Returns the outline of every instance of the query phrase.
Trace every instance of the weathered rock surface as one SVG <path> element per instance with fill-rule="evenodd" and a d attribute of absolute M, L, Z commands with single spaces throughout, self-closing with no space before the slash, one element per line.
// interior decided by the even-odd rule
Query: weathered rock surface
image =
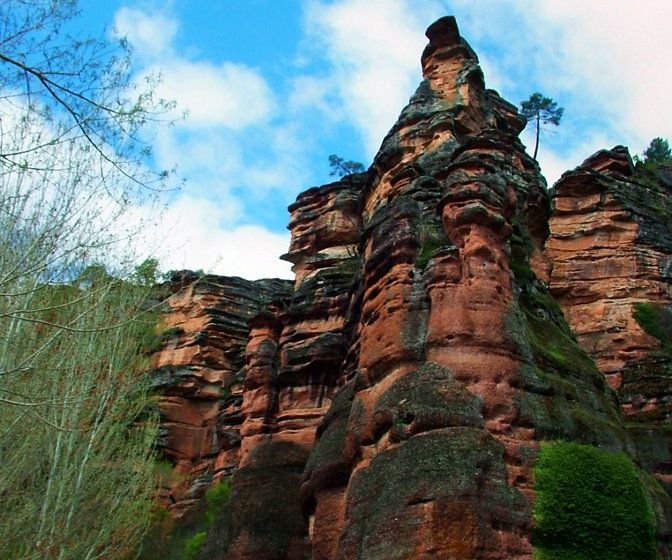
<path fill-rule="evenodd" d="M 225 513 L 210 527 L 201 558 L 291 560 L 532 559 L 534 465 L 541 440 L 566 439 L 626 453 L 664 481 L 671 456 L 664 429 L 671 408 L 667 359 L 650 353 L 661 345 L 631 318 L 633 301 L 666 303 L 669 224 L 647 218 L 654 203 L 669 206 L 659 183 L 634 177 L 630 159 L 621 148 L 598 154 L 557 183 L 554 218 L 543 177 L 517 137 L 526 124 L 514 107 L 485 86 L 476 55 L 460 35 L 454 18 L 441 18 L 426 31 L 429 43 L 422 56 L 423 81 L 384 140 L 368 172 L 305 191 L 290 208 L 291 244 L 284 258 L 294 264 L 295 283 L 207 277 L 172 296 L 165 327 L 179 328 L 156 359 L 165 431 L 164 452 L 187 477 L 169 492 L 176 512 L 185 511 L 214 478 L 231 475 L 232 493 Z M 663 541 L 669 533 L 670 508 L 651 485 L 651 500 Z M 627 429 L 620 408 L 644 430 Z"/>
<path fill-rule="evenodd" d="M 165 504 L 170 506 L 176 516 L 180 516 L 203 495 L 214 479 L 229 475 L 239 462 L 242 386 L 240 373 L 245 363 L 245 349 L 249 336 L 248 320 L 271 300 L 289 294 L 291 283 L 281 280 L 264 280 L 252 282 L 238 278 L 226 278 L 207 275 L 201 278 L 192 273 L 177 273 L 168 288 L 174 293 L 167 300 L 169 311 L 162 316 L 161 329 L 162 349 L 153 356 L 153 382 L 158 394 L 162 422 L 160 448 L 163 456 L 175 464 L 170 487 L 164 489 L 162 497 Z"/>
<path fill-rule="evenodd" d="M 445 17 L 427 31 L 430 43 L 422 57 L 425 80 L 385 140 L 373 164 L 362 196 L 363 224 L 359 309 L 352 327 L 357 344 L 356 372 L 323 421 L 302 484 L 302 500 L 312 528 L 313 558 L 530 558 L 531 552 L 532 467 L 539 439 L 550 437 L 582 438 L 616 449 L 630 448 L 610 394 L 593 363 L 575 344 L 563 318 L 530 268 L 530 261 L 540 258 L 549 208 L 539 171 L 516 137 L 524 125 L 514 108 L 485 87 L 476 56 L 459 35 L 454 19 Z M 569 357 L 555 360 L 551 344 L 562 343 Z M 583 419 L 591 414 L 596 421 L 591 425 Z M 565 378 L 576 381 L 569 391 Z"/>
<path fill-rule="evenodd" d="M 582 346 L 593 356 L 613 388 L 621 387 L 623 366 L 630 361 L 646 355 L 660 343 L 641 328 L 633 316 L 635 302 L 665 303 L 670 301 L 672 277 L 672 237 L 670 231 L 672 216 L 669 209 L 669 191 L 657 182 L 636 173 L 626 148 L 619 146 L 611 150 L 598 152 L 573 171 L 565 173 L 554 187 L 554 212 L 550 222 L 551 235 L 547 244 L 547 252 L 554 265 L 549 286 L 552 293 L 561 305 Z"/>
<path fill-rule="evenodd" d="M 341 376 L 341 365 L 345 356 L 344 324 L 349 302 L 349 292 L 356 270 L 360 223 L 357 195 L 364 177 L 352 176 L 341 181 L 303 193 L 290 208 L 292 239 L 289 252 L 283 258 L 293 262 L 297 280 L 291 298 L 267 307 L 251 319 L 244 374 L 240 455 L 239 467 L 233 479 L 232 509 L 234 521 L 227 531 L 226 557 L 240 559 L 297 559 L 310 557 L 308 529 L 299 506 L 299 486 L 303 469 L 313 444 L 317 427 L 329 408 Z"/>
<path fill-rule="evenodd" d="M 641 463 L 664 483 L 672 483 L 672 443 L 670 425 L 672 418 L 672 365 L 669 352 L 662 348 L 662 342 L 646 330 L 636 318 L 637 305 L 670 305 L 672 292 L 672 207 L 670 203 L 671 190 L 665 174 L 641 168 L 636 170 L 626 148 L 619 146 L 595 153 L 576 169 L 564 174 L 553 188 L 554 213 L 550 221 L 551 235 L 547 244 L 547 256 L 553 261 L 549 288 L 561 306 L 581 345 L 596 361 L 611 386 L 618 390 L 622 409 L 639 450 Z"/>

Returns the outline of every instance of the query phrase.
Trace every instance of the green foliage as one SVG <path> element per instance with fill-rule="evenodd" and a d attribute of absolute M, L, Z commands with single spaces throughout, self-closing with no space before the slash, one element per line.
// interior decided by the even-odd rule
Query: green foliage
<path fill-rule="evenodd" d="M 158 487 L 165 488 L 170 487 L 173 483 L 185 480 L 186 475 L 175 470 L 175 465 L 172 461 L 164 459 L 155 459 L 153 466 L 153 474 Z M 156 510 L 167 511 L 165 508 L 159 508 Z"/>
<path fill-rule="evenodd" d="M 647 148 L 643 153 L 644 157 L 643 163 L 647 164 L 651 163 L 656 164 L 663 163 L 672 158 L 672 151 L 667 140 L 660 137 L 655 137 Z"/>
<path fill-rule="evenodd" d="M 155 258 L 147 258 L 140 264 L 135 267 L 134 278 L 139 284 L 146 287 L 150 287 L 156 284 L 159 279 L 159 261 Z"/>
<path fill-rule="evenodd" d="M 534 251 L 534 243 L 526 230 L 515 217 L 511 220 L 512 232 L 510 239 L 510 253 L 509 264 L 510 268 L 518 282 L 527 285 L 531 285 L 536 280 L 536 276 L 529 266 L 529 255 Z"/>
<path fill-rule="evenodd" d="M 672 310 L 665 306 L 658 304 L 643 302 L 639 302 L 634 305 L 634 309 L 633 316 L 644 331 L 658 339 L 661 343 L 666 351 L 672 351 Z"/>
<path fill-rule="evenodd" d="M 0 558 L 22 558 L 28 554 L 77 560 L 96 550 L 105 550 L 107 559 L 124 557 L 131 553 L 146 530 L 154 485 L 152 470 L 153 446 L 157 431 L 157 416 L 147 410 L 149 387 L 146 357 L 132 351 L 146 326 L 141 309 L 145 298 L 133 285 L 100 274 L 91 287 L 35 284 L 30 297 L 24 299 L 26 313 L 17 313 L 11 298 L 0 298 L 1 326 L 5 335 L 0 344 L 0 370 L 5 374 L 0 394 L 0 493 L 3 497 L 3 522 L 0 526 Z"/>
<path fill-rule="evenodd" d="M 111 281 L 113 279 L 107 270 L 106 266 L 100 263 L 95 263 L 85 266 L 84 268 L 78 276 L 75 284 L 82 288 L 88 288 L 102 285 L 107 282 Z"/>
<path fill-rule="evenodd" d="M 559 125 L 564 112 L 564 108 L 558 107 L 557 102 L 550 98 L 543 96 L 541 93 L 537 92 L 531 95 L 529 99 L 521 102 L 521 113 L 528 121 L 539 120 L 544 124 L 548 124 Z"/>
<path fill-rule="evenodd" d="M 347 161 L 335 154 L 329 155 L 329 164 L 331 169 L 330 176 L 347 177 L 357 173 L 361 173 L 365 171 L 364 165 L 362 163 L 351 160 Z"/>
<path fill-rule="evenodd" d="M 136 202 L 149 202 L 143 187 L 166 178 L 147 167 L 143 127 L 168 105 L 153 96 L 151 77 L 144 88 L 132 76 L 128 44 L 119 44 L 106 33 L 91 38 L 77 33 L 77 0 L 7 0 L 0 3 L 3 40 L 0 64 L 0 99 L 3 105 L 0 156 L 0 391 L 0 493 L 3 509 L 0 531 L 0 558 L 116 559 L 133 557 L 147 527 L 155 487 L 152 467 L 159 417 L 152 411 L 147 357 L 138 351 L 138 342 L 157 321 L 147 289 L 136 284 L 129 267 L 134 260 L 132 238 L 143 226 L 116 229 Z"/>
<path fill-rule="evenodd" d="M 435 253 L 446 241 L 446 239 L 442 231 L 435 224 L 424 224 L 420 233 L 420 248 L 416 260 L 416 267 L 424 270 L 430 259 Z"/>
<path fill-rule="evenodd" d="M 156 331 L 156 321 L 152 322 L 146 321 L 146 327 L 143 331 L 138 339 L 140 348 L 145 355 L 150 355 L 160 350 L 174 337 L 184 332 L 181 327 L 172 327 L 164 330 L 158 333 Z"/>
<path fill-rule="evenodd" d="M 632 461 L 624 453 L 608 453 L 588 445 L 559 441 L 542 445 L 535 467 L 535 487 L 536 499 L 533 513 L 536 526 L 533 533 L 536 560 L 627 560 L 653 560 L 656 556 L 654 517 L 647 500 L 644 488 Z"/>
<path fill-rule="evenodd" d="M 207 531 L 202 531 L 193 535 L 193 536 L 186 540 L 184 547 L 184 551 L 183 560 L 196 560 L 199 552 L 207 535 Z"/>
<path fill-rule="evenodd" d="M 212 524 L 217 516 L 222 510 L 229 499 L 231 494 L 231 486 L 230 479 L 225 479 L 219 483 L 210 487 L 206 493 L 206 498 L 207 506 L 205 514 L 205 519 L 208 526 Z"/>
<path fill-rule="evenodd" d="M 526 118 L 527 122 L 534 122 L 536 130 L 536 139 L 533 157 L 536 159 L 539 143 L 541 124 L 559 126 L 565 109 L 557 106 L 559 105 L 551 98 L 543 96 L 540 92 L 536 92 L 527 100 L 521 101 L 520 107 L 522 116 Z"/>
<path fill-rule="evenodd" d="M 669 145 L 668 140 L 660 137 L 653 139 L 647 148 L 643 153 L 643 158 L 636 155 L 633 158 L 637 171 L 641 174 L 651 176 L 649 177 L 657 178 L 660 165 L 672 165 L 672 150 Z"/>
<path fill-rule="evenodd" d="M 231 479 L 225 479 L 210 487 L 206 493 L 204 502 L 194 515 L 183 520 L 174 520 L 167 509 L 157 505 L 151 517 L 152 527 L 144 542 L 140 556 L 140 560 L 195 560 L 206 539 L 212 525 L 227 505 L 231 494 Z M 157 462 L 158 470 L 164 470 L 163 462 Z"/>

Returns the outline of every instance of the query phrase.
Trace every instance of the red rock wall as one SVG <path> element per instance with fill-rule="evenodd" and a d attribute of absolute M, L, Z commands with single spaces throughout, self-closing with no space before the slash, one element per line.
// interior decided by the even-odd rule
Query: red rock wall
<path fill-rule="evenodd" d="M 233 483 L 233 515 L 241 522 L 233 528 L 227 558 L 239 559 L 256 558 L 307 558 L 310 554 L 308 530 L 299 506 L 299 485 L 303 469 L 314 442 L 317 427 L 331 405 L 332 397 L 341 380 L 346 347 L 344 325 L 350 299 L 350 290 L 357 267 L 357 249 L 360 232 L 359 195 L 365 176 L 351 176 L 332 184 L 304 192 L 290 208 L 292 238 L 289 252 L 283 258 L 293 263 L 296 279 L 292 296 L 267 308 L 251 319 L 244 374 L 240 455 Z M 279 509 L 279 516 L 271 514 Z"/>
<path fill-rule="evenodd" d="M 362 271 L 350 324 L 356 349 L 347 356 L 357 364 L 318 430 L 318 440 L 306 467 L 302 489 L 303 510 L 309 515 L 313 559 L 381 558 L 531 558 L 532 467 L 538 440 L 548 436 L 562 412 L 565 395 L 554 388 L 538 394 L 538 369 L 558 367 L 557 378 L 575 376 L 586 388 L 584 407 L 603 421 L 605 444 L 618 449 L 627 444 L 607 399 L 594 366 L 544 364 L 541 351 L 531 345 L 527 328 L 567 329 L 561 317 L 533 319 L 525 319 L 530 304 L 520 294 L 525 290 L 538 292 L 530 264 L 544 262 L 540 250 L 547 233 L 548 204 L 539 172 L 516 137 L 524 125 L 512 107 L 486 88 L 474 53 L 460 36 L 453 18 L 443 18 L 427 31 L 430 43 L 422 57 L 425 80 L 388 135 L 373 163 L 363 197 Z M 518 279 L 511 269 L 513 228 L 527 239 L 520 266 L 529 272 Z M 599 436 L 570 419 L 558 430 L 570 438 Z M 576 348 L 578 355 L 589 364 L 589 359 Z"/>
<path fill-rule="evenodd" d="M 633 177 L 634 170 L 626 150 L 618 149 L 597 153 L 572 172 L 566 173 L 554 187 L 554 211 L 550 221 L 551 235 L 545 248 L 553 266 L 550 282 L 550 290 L 562 307 L 581 344 L 594 358 L 613 388 L 621 386 L 623 366 L 628 362 L 645 356 L 660 343 L 644 332 L 632 315 L 637 302 L 669 302 L 671 293 L 670 277 L 663 273 L 671 256 L 669 249 L 640 241 L 641 222 L 657 218 L 645 207 L 635 207 L 620 195 L 626 190 L 642 190 L 646 188 Z"/>
<path fill-rule="evenodd" d="M 583 347 L 595 360 L 611 386 L 618 391 L 621 406 L 640 456 L 640 464 L 672 489 L 672 434 L 668 427 L 672 417 L 672 358 L 661 347 L 661 342 L 646 332 L 634 317 L 635 305 L 639 303 L 669 305 L 672 298 L 672 277 L 669 272 L 672 259 L 672 222 L 670 214 L 670 184 L 666 184 L 664 175 L 640 168 L 636 172 L 626 148 L 599 151 L 573 171 L 566 173 L 554 187 L 554 212 L 550 222 L 551 235 L 546 246 L 546 252 L 552 264 L 550 287 Z"/>
<path fill-rule="evenodd" d="M 583 305 L 618 277 L 605 309 L 625 293 L 631 305 L 634 289 L 666 297 L 663 275 L 655 280 L 652 269 L 670 270 L 645 241 L 658 235 L 632 227 L 620 202 L 594 178 L 632 171 L 619 157 L 599 158 L 559 183 L 553 234 L 544 253 L 550 207 L 543 178 L 517 137 L 525 124 L 514 107 L 486 88 L 476 55 L 459 34 L 454 18 L 442 18 L 428 29 L 429 44 L 422 55 L 424 80 L 386 137 L 369 171 L 302 193 L 290 208 L 292 240 L 286 256 L 297 275 L 292 289 L 285 283 L 208 277 L 172 297 L 165 325 L 183 329 L 156 358 L 167 434 L 164 448 L 188 481 L 170 491 L 177 512 L 187 509 L 214 477 L 232 474 L 232 495 L 224 517 L 209 530 L 204 555 L 231 560 L 470 559 L 532 559 L 533 467 L 540 440 L 563 438 L 636 454 L 613 395 L 591 358 L 580 348 L 545 283 L 564 301 L 567 316 L 579 326 Z M 610 323 L 595 307 L 588 323 L 603 330 L 594 348 L 611 347 L 625 337 L 605 328 Z M 584 285 L 590 258 L 580 247 L 598 251 L 598 272 L 595 286 Z M 618 352 L 645 352 L 654 341 L 635 329 L 634 342 Z M 628 246 L 625 258 L 609 264 L 609 253 Z M 595 356 L 604 368 L 615 359 L 605 350 Z M 635 271 L 644 282 L 631 289 L 627 275 Z M 586 345 L 592 332 L 588 326 L 579 339 Z"/>
<path fill-rule="evenodd" d="M 190 272 L 176 275 L 169 289 L 175 293 L 167 299 L 168 311 L 163 315 L 160 328 L 165 340 L 162 348 L 152 359 L 154 386 L 160 395 L 161 429 L 162 436 L 160 448 L 163 457 L 175 464 L 170 486 L 162 491 L 163 502 L 170 507 L 175 516 L 180 517 L 203 496 L 213 480 L 229 474 L 239 463 L 241 381 L 237 376 L 243 366 L 249 329 L 247 320 L 260 309 L 261 302 L 277 293 L 288 293 L 289 283 L 280 280 L 251 282 L 237 278 L 207 276 L 200 278 Z"/>

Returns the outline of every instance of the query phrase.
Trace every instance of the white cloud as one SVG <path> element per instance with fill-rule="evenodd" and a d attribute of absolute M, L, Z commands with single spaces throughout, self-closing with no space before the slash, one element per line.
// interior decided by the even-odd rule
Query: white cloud
<path fill-rule="evenodd" d="M 464 35 L 487 61 L 486 68 L 495 70 L 494 79 L 489 85 L 503 88 L 500 92 L 515 102 L 538 89 L 560 101 L 566 108 L 564 123 L 558 130 L 557 139 L 549 142 L 557 150 L 566 151 L 577 145 L 586 145 L 601 133 L 639 153 L 654 136 L 672 136 L 672 113 L 667 109 L 672 103 L 672 73 L 670 69 L 672 45 L 669 23 L 672 19 L 672 2 L 661 0 L 590 2 L 583 0 L 548 0 L 531 4 L 511 0 L 483 1 L 452 0 L 444 2 L 444 6 L 455 9 Z"/>
<path fill-rule="evenodd" d="M 152 140 L 155 163 L 161 168 L 177 167 L 178 176 L 188 179 L 182 190 L 160 214 L 154 206 L 136 206 L 117 227 L 121 230 L 141 228 L 142 235 L 134 238 L 135 246 L 143 258 L 150 255 L 158 257 L 163 269 L 204 269 L 209 272 L 253 278 L 274 276 L 291 277 L 290 264 L 277 259 L 289 246 L 289 235 L 275 233 L 262 226 L 244 224 L 253 214 L 254 199 L 273 189 L 295 188 L 303 178 L 301 162 L 303 148 L 293 127 L 272 123 L 277 109 L 276 96 L 258 69 L 232 61 L 215 62 L 204 58 L 192 59 L 175 45 L 179 23 L 164 12 L 123 7 L 115 15 L 117 33 L 128 37 L 142 65 L 137 76 L 138 83 L 151 74 L 162 76 L 156 91 L 157 96 L 177 102 L 171 117 L 178 118 L 184 111 L 188 115 L 170 127 L 158 128 Z"/>
<path fill-rule="evenodd" d="M 314 43 L 323 48 L 333 68 L 332 86 L 339 95 L 345 111 L 361 134 L 370 156 L 374 153 L 380 142 L 419 81 L 419 58 L 426 41 L 422 32 L 437 17 L 448 12 L 456 15 L 462 33 L 480 55 L 488 87 L 494 87 L 515 103 L 537 89 L 559 100 L 566 107 L 565 120 L 554 137 L 541 139 L 546 150 L 545 167 L 550 168 L 551 153 L 555 162 L 573 159 L 577 146 L 592 147 L 599 137 L 628 145 L 633 152 L 640 152 L 654 136 L 672 136 L 672 113 L 666 109 L 672 104 L 672 74 L 670 70 L 672 2 L 661 0 L 590 2 L 583 0 L 550 0 L 532 4 L 511 0 L 452 0 L 412 3 L 407 0 L 382 1 L 348 0 L 327 3 L 314 0 L 307 3 L 306 29 Z M 556 170 L 551 170 L 547 175 L 556 176 Z"/>
<path fill-rule="evenodd" d="M 142 57 L 154 57 L 169 53 L 172 49 L 172 42 L 178 30 L 178 24 L 176 20 L 164 14 L 156 12 L 150 15 L 141 10 L 124 6 L 115 13 L 114 24 L 117 35 L 127 38 L 134 47 L 136 53 Z"/>
<path fill-rule="evenodd" d="M 177 123 L 180 127 L 197 128 L 227 127 L 233 129 L 241 129 L 265 121 L 272 114 L 275 104 L 274 95 L 264 78 L 256 69 L 229 61 L 217 65 L 207 60 L 191 60 L 177 52 L 174 43 L 179 25 L 177 21 L 165 13 L 155 10 L 150 14 L 138 8 L 122 7 L 115 14 L 116 35 L 126 37 L 133 47 L 136 55 L 145 66 L 138 78 L 139 83 L 147 76 L 161 76 L 156 92 L 159 97 L 176 102 L 176 108 L 169 117 L 179 119 L 186 111 L 187 117 Z"/>
<path fill-rule="evenodd" d="M 273 277 L 292 278 L 291 264 L 279 260 L 278 256 L 287 251 L 289 244 L 289 233 L 278 234 L 258 225 L 231 226 L 228 213 L 240 203 L 234 199 L 213 201 L 209 199 L 186 194 L 179 197 L 166 208 L 158 220 L 156 206 L 136 207 L 125 221 L 125 225 L 134 224 L 136 229 L 140 224 L 143 233 L 134 240 L 137 252 L 144 258 L 151 255 L 158 259 L 162 270 L 193 269 L 202 269 L 210 273 L 254 279 Z"/>
<path fill-rule="evenodd" d="M 672 104 L 672 73 L 670 69 L 672 41 L 668 23 L 672 18 L 672 2 L 645 0 L 635 3 L 623 0 L 604 2 L 586 2 L 582 0 L 549 0 L 529 5 L 509 1 L 457 2 L 463 33 L 476 49 L 486 53 L 488 67 L 496 69 L 494 85 L 515 102 L 538 89 L 558 100 L 566 109 L 563 123 L 550 135 L 542 136 L 539 160 L 550 185 L 564 171 L 579 164 L 596 150 L 622 144 L 629 146 L 632 153 L 640 153 L 654 136 L 672 136 L 672 113 L 666 109 Z M 523 83 L 530 91 L 520 90 Z"/>
<path fill-rule="evenodd" d="M 423 34 L 425 26 L 417 16 L 415 5 L 403 0 L 347 0 L 333 3 L 313 2 L 307 3 L 306 20 L 306 29 L 313 42 L 312 47 L 324 48 L 327 57 L 334 66 L 333 83 L 341 98 L 345 112 L 362 133 L 368 156 L 373 156 L 385 135 L 394 123 L 400 111 L 406 104 L 421 79 L 419 60 L 426 41 Z"/>
<path fill-rule="evenodd" d="M 294 115 L 307 109 L 311 109 L 316 110 L 329 120 L 334 121 L 344 117 L 340 107 L 336 102 L 334 88 L 330 79 L 307 75 L 299 75 L 291 79 L 291 89 L 288 99 L 288 108 Z"/>
<path fill-rule="evenodd" d="M 558 29 L 560 33 L 559 47 L 565 62 L 556 81 L 575 76 L 570 82 L 578 87 L 571 93 L 577 96 L 591 96 L 607 112 L 613 126 L 622 131 L 625 141 L 634 145 L 639 152 L 653 137 L 663 135 L 672 136 L 672 113 L 668 110 L 672 102 L 672 34 L 669 30 L 669 23 L 672 19 L 672 2 L 661 0 L 590 2 L 575 0 L 551 0 L 538 4 L 539 14 L 548 30 Z"/>
<path fill-rule="evenodd" d="M 218 274 L 256 279 L 266 277 L 292 278 L 290 264 L 279 260 L 279 256 L 286 251 L 289 244 L 289 235 L 273 233 L 258 225 L 248 225 L 230 228 L 225 226 L 226 221 L 220 219 L 222 203 L 213 204 L 210 200 L 184 197 L 169 207 L 164 218 L 168 231 L 162 245 L 172 246 L 170 252 L 161 262 L 164 267 L 170 269 L 187 268 L 191 269 L 206 268 L 206 271 Z"/>
<path fill-rule="evenodd" d="M 169 168 L 177 162 L 177 176 L 188 179 L 182 190 L 191 194 L 212 199 L 213 203 L 230 198 L 232 189 L 236 189 L 248 201 L 249 209 L 239 204 L 237 216 L 230 213 L 228 219 L 234 223 L 244 212 L 253 217 L 255 201 L 262 200 L 270 191 L 283 192 L 295 191 L 306 185 L 309 177 L 306 162 L 311 143 L 310 139 L 302 138 L 300 128 L 290 125 L 277 124 L 256 127 L 253 133 L 216 128 L 199 130 L 160 129 L 156 134 L 153 145 L 156 162 L 160 167 Z"/>
<path fill-rule="evenodd" d="M 187 114 L 185 119 L 178 122 L 179 126 L 193 129 L 223 127 L 239 130 L 266 121 L 272 113 L 275 105 L 273 93 L 263 77 L 255 70 L 244 65 L 227 62 L 217 65 L 204 61 L 190 61 L 178 58 L 164 60 L 150 68 L 147 73 L 155 75 L 160 74 L 162 79 L 157 92 L 161 97 L 176 101 L 176 107 L 172 117 L 178 118 L 185 110 Z"/>

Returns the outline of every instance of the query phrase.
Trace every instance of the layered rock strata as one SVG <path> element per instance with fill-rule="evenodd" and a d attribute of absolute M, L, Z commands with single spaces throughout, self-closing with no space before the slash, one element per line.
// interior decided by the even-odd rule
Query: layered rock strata
<path fill-rule="evenodd" d="M 551 292 L 561 305 L 582 346 L 593 356 L 613 388 L 621 387 L 623 367 L 626 363 L 645 356 L 661 343 L 645 332 L 633 317 L 634 304 L 638 302 L 668 303 L 672 292 L 672 236 L 670 232 L 671 218 L 668 206 L 669 192 L 663 185 L 636 173 L 626 148 L 619 146 L 613 149 L 597 152 L 574 170 L 564 174 L 554 187 L 553 197 L 554 211 L 550 223 L 551 234 L 546 247 L 554 266 L 550 281 Z"/>
<path fill-rule="evenodd" d="M 357 320 L 352 327 L 357 344 L 355 377 L 342 389 L 322 424 L 301 485 L 303 506 L 309 516 L 314 558 L 530 558 L 532 467 L 539 439 L 551 436 L 584 438 L 617 450 L 630 446 L 598 370 L 573 341 L 563 318 L 530 268 L 545 239 L 548 204 L 539 171 L 516 137 L 525 125 L 513 107 L 485 87 L 476 56 L 460 36 L 453 18 L 442 19 L 428 29 L 429 44 L 422 56 L 424 80 L 383 143 L 362 193 L 363 229 Z M 572 358 L 556 361 L 547 345 L 563 342 Z M 568 391 L 562 378 L 575 380 L 574 390 Z M 596 418 L 592 427 L 583 420 L 584 415 Z"/>
<path fill-rule="evenodd" d="M 181 421 L 166 411 L 166 454 L 186 467 L 196 496 L 195 474 L 204 480 L 231 474 L 232 494 L 224 513 L 211 526 L 200 558 L 291 560 L 497 559 L 529 560 L 533 553 L 534 464 L 542 440 L 563 439 L 591 444 L 609 451 L 622 451 L 650 467 L 657 459 L 639 456 L 619 411 L 619 400 L 590 356 L 582 349 L 546 284 L 560 297 L 578 290 L 572 262 L 562 244 L 578 237 L 556 227 L 545 252 L 550 206 L 544 180 L 517 137 L 526 124 L 514 107 L 485 86 L 476 55 L 460 35 L 454 18 L 441 18 L 426 31 L 429 43 L 422 56 L 423 81 L 385 139 L 368 172 L 304 192 L 290 208 L 291 243 L 287 255 L 297 278 L 292 287 L 277 281 L 247 282 L 237 304 L 227 298 L 244 281 L 211 278 L 174 297 L 167 325 L 185 329 L 158 358 L 157 366 L 188 369 L 164 386 L 164 409 L 170 410 L 170 397 L 182 398 L 193 417 L 187 437 L 170 436 Z M 236 320 L 209 335 L 220 349 L 215 360 L 205 348 L 191 349 L 215 309 L 226 309 Z M 622 171 L 622 158 L 616 153 L 585 163 L 589 179 Z M 669 513 L 652 498 L 661 535 L 666 532 Z M 567 194 L 590 182 L 566 176 Z M 586 207 L 584 202 L 566 202 L 567 211 Z M 564 300 L 570 322 L 578 316 Z M 657 344 L 644 333 L 640 339 L 652 345 Z"/>
<path fill-rule="evenodd" d="M 245 361 L 240 435 L 241 439 L 238 469 L 233 480 L 232 523 L 222 530 L 228 557 L 241 559 L 276 558 L 308 558 L 310 554 L 308 530 L 299 506 L 299 486 L 302 473 L 313 444 L 317 427 L 331 405 L 333 395 L 341 380 L 341 366 L 346 352 L 345 321 L 350 302 L 350 291 L 357 268 L 360 231 L 359 196 L 365 175 L 346 177 L 340 181 L 304 192 L 290 208 L 292 237 L 289 252 L 282 257 L 292 262 L 296 278 L 293 292 L 287 300 L 275 302 L 252 317 Z"/>
<path fill-rule="evenodd" d="M 152 376 L 155 389 L 160 396 L 161 430 L 160 450 L 163 457 L 175 466 L 168 479 L 169 483 L 162 491 L 162 500 L 178 518 L 202 497 L 213 480 L 229 475 L 239 462 L 242 386 L 241 371 L 245 362 L 245 349 L 249 336 L 248 320 L 272 299 L 289 295 L 291 283 L 281 280 L 265 280 L 252 282 L 238 278 L 226 278 L 207 275 L 200 278 L 192 272 L 176 273 L 167 287 L 173 294 L 167 300 L 168 309 L 160 321 L 162 348 L 154 355 Z"/>
<path fill-rule="evenodd" d="M 672 300 L 672 215 L 669 202 L 672 184 L 664 173 L 641 166 L 636 170 L 626 148 L 619 146 L 597 152 L 575 169 L 564 174 L 553 188 L 554 211 L 550 223 L 551 235 L 547 243 L 547 255 L 553 263 L 549 289 L 562 307 L 580 343 L 596 361 L 611 386 L 618 390 L 622 408 L 639 449 L 642 463 L 668 485 L 672 480 L 672 443 L 670 425 L 672 418 L 672 363 L 663 343 L 637 317 L 638 306 L 644 305 L 645 309 L 669 305 Z"/>

